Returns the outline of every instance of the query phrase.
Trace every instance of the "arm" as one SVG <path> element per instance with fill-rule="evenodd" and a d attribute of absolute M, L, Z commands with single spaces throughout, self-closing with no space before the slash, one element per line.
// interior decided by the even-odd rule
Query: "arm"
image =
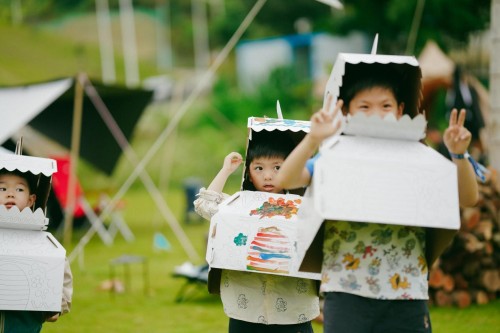
<path fill-rule="evenodd" d="M 283 188 L 292 189 L 309 185 L 311 178 L 309 172 L 305 167 L 306 162 L 318 148 L 323 140 L 337 133 L 341 124 L 337 117 L 342 107 L 342 100 L 338 101 L 333 112 L 329 111 L 332 100 L 331 94 L 327 100 L 326 107 L 311 116 L 311 130 L 290 154 L 283 163 L 277 176 L 277 181 Z"/>
<path fill-rule="evenodd" d="M 216 176 L 212 181 L 206 190 L 216 191 L 217 192 L 222 192 L 226 182 L 229 177 L 239 166 L 242 162 L 242 157 L 239 153 L 233 152 L 225 157 L 224 161 L 223 166 Z"/>
<path fill-rule="evenodd" d="M 458 115 L 458 110 L 453 109 L 450 116 L 449 126 L 445 131 L 443 136 L 445 145 L 451 154 L 461 155 L 466 153 L 466 152 L 471 140 L 471 133 L 463 126 L 464 124 L 466 111 L 463 108 Z M 475 172 L 470 162 L 465 158 L 463 159 L 451 158 L 457 167 L 459 198 L 459 202 L 461 206 L 471 206 L 475 205 L 478 199 L 478 187 Z"/>
<path fill-rule="evenodd" d="M 211 217 L 217 213 L 219 204 L 227 198 L 227 194 L 222 193 L 223 189 L 228 178 L 238 167 L 242 162 L 242 158 L 240 154 L 233 152 L 225 156 L 223 166 L 216 176 L 209 185 L 207 189 L 203 188 L 199 191 L 198 197 L 194 202 L 194 207 L 197 214 L 210 221 Z"/>
<path fill-rule="evenodd" d="M 69 262 L 67 258 L 65 258 L 65 262 L 63 282 L 62 302 L 61 307 L 61 312 L 54 313 L 52 312 L 47 312 L 47 317 L 45 318 L 47 322 L 53 322 L 57 321 L 60 316 L 70 312 L 72 299 L 73 289 L 73 281 L 72 274 Z"/>

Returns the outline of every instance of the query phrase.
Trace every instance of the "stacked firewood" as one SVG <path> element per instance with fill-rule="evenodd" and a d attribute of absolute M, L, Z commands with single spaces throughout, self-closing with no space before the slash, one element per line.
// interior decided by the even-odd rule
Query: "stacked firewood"
<path fill-rule="evenodd" d="M 429 278 L 429 291 L 430 303 L 435 306 L 455 306 L 463 308 L 473 304 L 485 304 L 500 296 L 500 194 L 496 172 L 492 169 L 486 183 L 479 183 L 480 200 L 475 207 L 461 209 L 461 228 L 451 244 L 431 268 Z"/>

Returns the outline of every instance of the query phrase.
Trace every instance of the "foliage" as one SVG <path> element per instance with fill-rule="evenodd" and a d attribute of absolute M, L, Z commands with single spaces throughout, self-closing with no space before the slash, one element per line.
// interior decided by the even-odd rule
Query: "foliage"
<path fill-rule="evenodd" d="M 279 35 L 296 34 L 295 25 L 298 19 L 307 19 L 311 24 L 313 31 L 324 31 L 336 34 L 346 34 L 353 30 L 359 30 L 372 35 L 380 33 L 380 52 L 401 53 L 405 51 L 418 0 L 401 1 L 397 0 L 343 0 L 344 10 L 331 9 L 324 4 L 313 0 L 294 0 L 292 7 L 288 1 L 266 1 L 266 3 L 244 36 L 244 40 Z M 490 0 L 424 0 L 424 8 L 416 43 L 416 55 L 420 51 L 427 39 L 434 39 L 445 50 L 467 40 L 469 33 L 487 28 L 490 20 Z M 255 0 L 240 0 L 236 1 L 223 1 L 224 10 L 222 14 L 213 3 L 208 2 L 210 41 L 212 49 L 218 48 L 226 43 L 255 3 Z M 70 12 L 95 12 L 95 0 L 21 0 L 26 22 L 33 23 L 54 19 Z M 189 47 L 192 39 L 191 10 L 191 1 L 133 0 L 135 9 L 144 8 L 163 10 L 168 2 L 170 8 L 173 43 L 184 49 Z M 10 21 L 10 0 L 0 0 L 0 21 Z M 108 0 L 111 11 L 117 11 L 119 0 Z"/>
<path fill-rule="evenodd" d="M 262 83 L 254 93 L 243 93 L 226 77 L 220 79 L 215 85 L 213 91 L 213 105 L 231 121 L 237 123 L 243 123 L 249 116 L 261 116 L 276 117 L 275 105 L 278 97 L 283 110 L 285 118 L 292 118 L 294 115 L 306 119 L 313 102 L 311 95 L 311 81 L 300 78 L 292 67 L 277 67 L 270 74 L 268 80 Z"/>
<path fill-rule="evenodd" d="M 416 8 L 418 0 L 401 1 L 397 0 L 343 0 L 344 10 L 328 10 L 324 4 L 310 0 L 295 0 L 292 7 L 285 1 L 268 1 L 257 17 L 251 29 L 244 38 L 257 38 L 272 35 L 295 34 L 295 22 L 300 18 L 306 18 L 311 22 L 313 31 L 325 31 L 338 34 L 346 34 L 353 30 L 359 30 L 371 35 L 380 34 L 379 48 L 381 52 L 397 54 L 404 53 Z M 490 18 L 490 0 L 434 0 L 425 2 L 419 32 L 417 36 L 416 49 L 414 53 L 418 53 L 428 39 L 434 39 L 446 50 L 458 43 L 466 42 L 470 32 L 487 29 Z M 225 41 L 236 28 L 240 21 L 256 1 L 250 0 L 230 2 L 227 6 L 227 18 L 220 18 L 213 30 L 213 38 L 218 41 Z"/>

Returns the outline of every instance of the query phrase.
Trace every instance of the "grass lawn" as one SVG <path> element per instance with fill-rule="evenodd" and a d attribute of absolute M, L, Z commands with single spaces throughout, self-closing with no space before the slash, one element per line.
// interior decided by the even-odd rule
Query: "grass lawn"
<path fill-rule="evenodd" d="M 72 264 L 74 279 L 74 295 L 72 313 L 60 318 L 58 322 L 44 324 L 44 333 L 59 332 L 95 332 L 139 332 L 202 333 L 223 332 L 227 331 L 227 320 L 218 297 L 207 294 L 204 288 L 197 289 L 190 299 L 181 303 L 175 303 L 175 297 L 185 280 L 172 277 L 173 268 L 189 259 L 166 223 L 161 220 L 154 204 L 145 190 L 133 190 L 124 197 L 125 205 L 124 215 L 136 238 L 135 242 L 127 243 L 119 234 L 112 246 L 106 247 L 96 235 L 85 249 L 82 268 L 77 259 Z M 497 332 L 500 325 L 500 300 L 484 306 L 473 306 L 464 310 L 453 308 L 433 308 L 431 313 L 434 332 L 489 333 Z M 109 261 L 123 254 L 133 254 L 147 257 L 149 265 L 149 292 L 145 296 L 143 289 L 142 265 L 138 264 L 130 264 L 130 289 L 120 294 L 113 294 L 99 289 L 100 284 L 110 277 Z M 194 246 L 200 255 L 199 264 L 203 263 L 205 236 L 208 226 L 206 222 L 186 224 L 180 219 L 180 223 Z M 181 192 L 175 192 L 167 196 L 167 203 L 177 217 L 181 217 L 185 206 Z M 172 244 L 172 250 L 168 252 L 158 252 L 153 249 L 153 236 L 156 231 L 162 232 Z M 124 276 L 122 267 L 117 267 L 117 277 L 123 281 Z M 77 243 L 82 231 L 74 233 L 74 243 Z M 321 325 L 314 323 L 315 331 L 322 332 Z"/>

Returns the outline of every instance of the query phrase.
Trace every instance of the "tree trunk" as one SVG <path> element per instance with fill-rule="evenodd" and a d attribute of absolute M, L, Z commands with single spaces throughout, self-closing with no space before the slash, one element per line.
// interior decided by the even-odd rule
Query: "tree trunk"
<path fill-rule="evenodd" d="M 490 101 L 491 109 L 490 119 L 487 130 L 489 151 L 489 157 L 491 166 L 496 170 L 500 170 L 500 57 L 498 56 L 500 53 L 500 0 L 491 0 L 491 38 L 492 40 L 490 62 Z"/>

